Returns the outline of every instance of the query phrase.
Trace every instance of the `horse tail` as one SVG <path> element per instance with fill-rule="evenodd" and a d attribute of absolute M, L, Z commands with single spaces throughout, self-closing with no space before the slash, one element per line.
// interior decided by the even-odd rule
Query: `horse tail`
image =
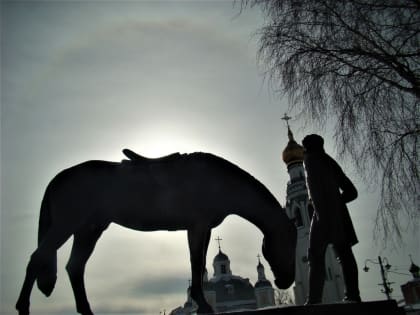
<path fill-rule="evenodd" d="M 37 279 L 37 285 L 41 292 L 48 296 L 53 292 L 57 278 L 57 251 L 54 251 L 44 262 L 38 274 Z M 52 224 L 51 212 L 49 198 L 49 190 L 48 187 L 42 201 L 39 220 L 38 237 L 38 248 L 39 248 Z"/>

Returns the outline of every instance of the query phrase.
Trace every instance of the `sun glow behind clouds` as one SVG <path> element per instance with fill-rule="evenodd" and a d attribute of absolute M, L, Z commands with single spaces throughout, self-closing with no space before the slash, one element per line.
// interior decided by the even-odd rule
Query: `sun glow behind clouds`
<path fill-rule="evenodd" d="M 158 133 L 152 132 L 148 135 L 142 135 L 140 140 L 138 139 L 134 139 L 129 142 L 133 144 L 132 149 L 137 151 L 138 153 L 147 157 L 154 158 L 169 154 L 175 152 L 188 153 L 203 149 L 200 145 L 198 140 L 184 134 L 181 136 L 179 132 L 172 130 L 169 131 L 162 131 Z"/>
<path fill-rule="evenodd" d="M 187 122 L 195 119 L 178 119 L 173 121 L 168 118 L 160 121 L 152 120 L 151 125 L 136 126 L 126 137 L 126 143 L 119 140 L 118 145 L 122 146 L 122 142 L 128 148 L 140 154 L 150 158 L 156 158 L 176 152 L 182 153 L 203 152 L 207 152 L 221 155 L 221 151 L 226 156 L 232 149 L 215 139 L 212 134 L 212 128 L 206 128 Z"/>

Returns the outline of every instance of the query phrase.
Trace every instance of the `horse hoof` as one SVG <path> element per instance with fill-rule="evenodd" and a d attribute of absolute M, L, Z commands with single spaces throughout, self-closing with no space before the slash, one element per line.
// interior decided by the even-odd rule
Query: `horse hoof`
<path fill-rule="evenodd" d="M 29 315 L 30 314 L 29 310 L 21 310 L 17 309 L 19 315 Z"/>
<path fill-rule="evenodd" d="M 85 311 L 78 310 L 78 314 L 79 313 L 82 315 L 94 315 L 94 314 L 90 309 L 88 310 L 83 310 Z"/>
<path fill-rule="evenodd" d="M 29 309 L 29 305 L 20 305 L 20 303 L 18 302 L 15 307 L 18 312 L 19 315 L 28 315 L 30 314 Z"/>

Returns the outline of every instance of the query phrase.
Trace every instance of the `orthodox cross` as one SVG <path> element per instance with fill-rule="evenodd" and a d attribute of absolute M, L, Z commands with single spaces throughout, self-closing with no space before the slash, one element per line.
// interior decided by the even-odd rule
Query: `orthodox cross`
<path fill-rule="evenodd" d="M 286 121 L 287 127 L 289 127 L 289 125 L 288 121 L 293 118 L 289 116 L 285 113 L 283 117 L 281 119 Z"/>
<path fill-rule="evenodd" d="M 218 243 L 218 246 L 220 252 L 221 250 L 220 241 L 222 241 L 222 240 L 219 236 L 215 239 Z"/>
<path fill-rule="evenodd" d="M 261 255 L 259 254 L 257 256 L 259 264 L 260 262 Z"/>

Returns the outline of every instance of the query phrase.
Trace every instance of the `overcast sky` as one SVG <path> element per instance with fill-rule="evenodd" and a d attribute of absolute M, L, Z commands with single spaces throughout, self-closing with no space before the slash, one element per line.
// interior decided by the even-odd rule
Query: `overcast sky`
<path fill-rule="evenodd" d="M 280 118 L 287 110 L 287 101 L 274 94 L 266 85 L 256 60 L 256 37 L 252 35 L 263 22 L 259 10 L 248 10 L 239 15 L 239 6 L 234 7 L 230 1 L 149 1 L 45 1 L 1 1 L 1 280 L 0 314 L 14 314 L 13 308 L 22 283 L 27 262 L 36 245 L 40 203 L 46 186 L 53 176 L 63 169 L 81 162 L 94 159 L 118 161 L 123 158 L 121 151 L 125 146 L 151 158 L 177 151 L 183 152 L 206 151 L 222 156 L 250 172 L 267 186 L 284 206 L 288 173 L 280 155 L 287 143 L 286 127 Z M 100 240 L 87 268 L 87 288 L 92 307 L 99 313 L 131 311 L 143 314 L 158 314 L 162 309 L 170 310 L 185 303 L 190 266 L 185 232 L 136 232 L 112 224 Z M 373 243 L 372 238 L 377 199 L 377 193 L 366 188 L 352 169 L 349 160 L 343 167 L 359 188 L 360 198 L 349 206 L 361 242 L 354 250 L 360 267 L 366 258 L 383 255 L 403 273 L 410 263 L 408 253 L 420 264 L 419 246 L 415 244 L 415 236 L 408 236 L 406 246 L 391 251 Z M 262 235 L 253 225 L 236 217 L 228 217 L 211 235 L 223 237 L 222 250 L 230 256 L 233 273 L 256 280 L 257 255 L 260 251 Z M 35 287 L 32 296 L 32 308 L 35 313 L 74 311 L 74 302 L 64 266 L 71 246 L 69 241 L 59 251 L 59 278 L 53 295 L 46 300 Z M 362 298 L 367 300 L 384 299 L 377 285 L 380 281 L 379 268 L 370 264 L 371 271 L 360 276 Z M 309 126 L 302 130 L 302 122 L 292 119 L 291 124 L 298 142 L 305 134 L 320 131 Z M 409 280 L 408 276 L 390 274 L 396 298 L 401 298 L 399 285 Z M 217 242 L 211 241 L 209 250 L 207 268 L 212 276 L 212 260 L 217 251 Z M 331 134 L 325 136 L 327 150 L 335 157 Z M 267 263 L 263 261 L 267 268 L 267 276 L 272 279 Z"/>

